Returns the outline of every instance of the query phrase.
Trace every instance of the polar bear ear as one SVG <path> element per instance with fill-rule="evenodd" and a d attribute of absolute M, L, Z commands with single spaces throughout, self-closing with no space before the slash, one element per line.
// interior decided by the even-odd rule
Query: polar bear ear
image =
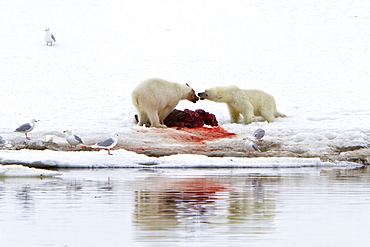
<path fill-rule="evenodd" d="M 186 86 L 190 87 L 191 86 L 187 83 L 186 82 Z"/>

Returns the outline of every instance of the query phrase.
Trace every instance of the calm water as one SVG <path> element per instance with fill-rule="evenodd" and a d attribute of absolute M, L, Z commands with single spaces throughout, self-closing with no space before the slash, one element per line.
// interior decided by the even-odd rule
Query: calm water
<path fill-rule="evenodd" d="M 0 179 L 0 246 L 213 246 L 368 246 L 370 239 L 370 171 L 366 169 L 347 171 L 333 170 L 325 171 L 321 168 L 291 169 L 161 169 L 157 170 L 143 169 L 60 170 L 63 174 L 60 178 L 44 179 L 30 179 L 18 178 Z"/>

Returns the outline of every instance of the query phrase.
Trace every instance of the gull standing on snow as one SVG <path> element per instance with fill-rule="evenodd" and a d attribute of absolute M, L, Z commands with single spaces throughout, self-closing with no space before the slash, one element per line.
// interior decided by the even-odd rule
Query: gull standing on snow
<path fill-rule="evenodd" d="M 258 148 L 257 144 L 254 143 L 251 137 L 247 137 L 242 139 L 245 140 L 245 146 L 248 151 L 249 151 L 249 155 L 251 151 L 256 151 L 260 152 L 259 148 Z"/>
<path fill-rule="evenodd" d="M 103 141 L 97 143 L 93 146 L 91 147 L 95 148 L 106 149 L 108 150 L 108 155 L 113 155 L 110 153 L 110 149 L 114 147 L 115 147 L 118 142 L 118 135 L 117 133 L 113 133 L 111 138 L 109 138 Z"/>
<path fill-rule="evenodd" d="M 65 135 L 66 140 L 71 146 L 75 146 L 79 144 L 82 144 L 83 142 L 79 136 L 75 135 L 74 136 L 71 130 L 65 130 L 67 131 L 63 131 L 63 133 L 66 133 L 66 137 Z"/>
<path fill-rule="evenodd" d="M 261 129 L 263 128 L 260 128 L 256 129 L 253 133 L 253 135 L 252 135 L 255 141 L 260 140 L 258 141 L 262 141 L 262 137 L 263 138 L 265 134 L 265 130 Z"/>
<path fill-rule="evenodd" d="M 49 29 L 48 27 L 45 31 L 44 39 L 48 46 L 49 42 L 50 43 L 52 47 L 52 43 L 55 42 L 56 42 L 56 40 L 53 34 L 51 34 Z"/>
<path fill-rule="evenodd" d="M 0 138 L 0 146 L 5 145 L 6 145 L 6 139 L 5 141 L 1 135 Z"/>
<path fill-rule="evenodd" d="M 31 139 L 27 136 L 27 132 L 28 133 L 34 129 L 35 125 L 36 122 L 38 122 L 34 119 L 32 119 L 30 123 L 27 123 L 23 124 L 16 129 L 15 131 L 17 132 L 21 132 L 25 133 L 26 139 L 29 140 Z"/>
<path fill-rule="evenodd" d="M 4 140 L 2 136 L 0 136 L 0 146 L 4 146 L 8 144 L 8 141 Z"/>
<path fill-rule="evenodd" d="M 5 141 L 1 135 L 0 137 L 0 147 L 4 147 L 8 148 L 12 146 L 6 139 Z"/>

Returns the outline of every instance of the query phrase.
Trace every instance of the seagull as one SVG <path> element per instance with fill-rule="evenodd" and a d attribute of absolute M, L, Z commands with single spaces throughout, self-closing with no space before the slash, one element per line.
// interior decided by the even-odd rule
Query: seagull
<path fill-rule="evenodd" d="M 55 42 L 56 42 L 56 40 L 53 34 L 51 34 L 49 29 L 48 27 L 45 31 L 44 39 L 48 46 L 49 42 L 50 43 L 52 47 L 52 43 Z"/>
<path fill-rule="evenodd" d="M 93 147 L 94 148 L 107 149 L 108 151 L 108 155 L 113 155 L 110 153 L 110 149 L 114 147 L 115 147 L 118 142 L 118 135 L 117 133 L 113 133 L 111 138 L 106 139 L 106 140 L 96 143 Z"/>
<path fill-rule="evenodd" d="M 3 139 L 2 135 L 1 137 L 0 135 L 0 146 L 6 146 L 8 143 L 8 141 Z"/>
<path fill-rule="evenodd" d="M 75 135 L 73 135 L 71 130 L 67 130 L 62 132 L 67 134 L 66 135 L 65 137 L 67 141 L 71 146 L 75 146 L 79 144 L 82 144 L 83 142 L 79 136 Z"/>
<path fill-rule="evenodd" d="M 33 119 L 29 122 L 31 123 L 27 123 L 23 124 L 16 129 L 15 131 L 17 132 L 21 132 L 25 133 L 26 139 L 29 140 L 31 139 L 27 136 L 27 132 L 28 133 L 34 129 L 35 125 L 36 122 L 38 122 L 34 119 Z"/>
<path fill-rule="evenodd" d="M 257 144 L 254 143 L 251 137 L 247 137 L 242 139 L 245 140 L 245 146 L 248 151 L 249 151 L 249 155 L 251 151 L 256 151 L 260 152 L 259 148 L 258 148 Z"/>
<path fill-rule="evenodd" d="M 265 130 L 261 129 L 263 128 L 259 128 L 255 130 L 252 135 L 254 140 L 255 141 L 260 140 L 258 141 L 262 141 L 262 137 L 263 138 L 265 134 Z"/>

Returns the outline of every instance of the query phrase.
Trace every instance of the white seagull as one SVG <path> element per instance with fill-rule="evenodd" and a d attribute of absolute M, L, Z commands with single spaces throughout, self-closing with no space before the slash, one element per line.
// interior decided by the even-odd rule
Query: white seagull
<path fill-rule="evenodd" d="M 259 148 L 258 148 L 257 144 L 254 143 L 251 137 L 247 137 L 242 139 L 245 140 L 245 146 L 248 151 L 249 151 L 249 155 L 251 151 L 256 151 L 260 152 Z"/>
<path fill-rule="evenodd" d="M 48 46 L 49 42 L 50 43 L 52 47 L 52 43 L 55 42 L 56 42 L 56 40 L 53 34 L 51 34 L 49 29 L 48 27 L 45 31 L 44 39 Z"/>
<path fill-rule="evenodd" d="M 256 140 L 262 141 L 262 137 L 263 138 L 265 134 L 265 130 L 261 129 L 263 128 L 259 128 L 255 130 L 252 135 L 254 139 L 254 141 L 258 141 Z"/>
<path fill-rule="evenodd" d="M 63 131 L 63 133 L 66 133 L 66 137 L 65 135 L 66 140 L 71 146 L 75 146 L 79 144 L 82 144 L 83 142 L 79 136 L 75 135 L 74 136 L 71 130 L 65 130 L 67 131 Z"/>
<path fill-rule="evenodd" d="M 34 129 L 35 125 L 36 122 L 38 122 L 34 119 L 33 119 L 29 122 L 31 123 L 27 123 L 23 124 L 16 129 L 15 131 L 17 132 L 21 132 L 25 133 L 26 139 L 29 140 L 31 139 L 27 136 L 27 132 L 28 133 Z"/>
<path fill-rule="evenodd" d="M 6 146 L 8 143 L 8 141 L 3 139 L 2 135 L 1 137 L 0 135 L 0 146 Z"/>
<path fill-rule="evenodd" d="M 113 155 L 110 153 L 110 149 L 114 147 L 115 147 L 118 142 L 118 135 L 117 133 L 113 133 L 111 138 L 109 138 L 103 141 L 97 143 L 93 146 L 91 147 L 95 148 L 106 149 L 108 150 L 108 155 Z"/>

